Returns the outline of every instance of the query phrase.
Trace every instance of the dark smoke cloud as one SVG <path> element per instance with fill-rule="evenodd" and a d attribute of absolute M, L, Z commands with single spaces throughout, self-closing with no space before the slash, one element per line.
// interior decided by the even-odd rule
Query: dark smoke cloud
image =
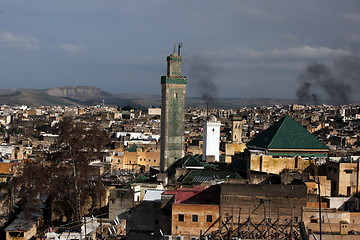
<path fill-rule="evenodd" d="M 323 63 L 314 62 L 310 63 L 304 72 L 299 78 L 300 86 L 297 90 L 297 96 L 300 103 L 309 104 L 317 104 L 321 101 L 320 96 L 323 92 L 325 94 L 325 98 L 333 104 L 338 105 L 347 104 L 351 102 L 352 98 L 352 90 L 359 87 L 360 79 L 360 59 L 355 56 L 344 56 L 335 60 L 333 64 L 334 65 L 332 69 Z"/>
<path fill-rule="evenodd" d="M 200 94 L 204 102 L 210 106 L 214 106 L 214 100 L 217 95 L 217 87 L 214 81 L 214 72 L 209 62 L 201 57 L 196 56 L 188 60 L 189 69 L 188 73 L 189 77 L 189 80 L 193 82 L 196 89 Z"/>

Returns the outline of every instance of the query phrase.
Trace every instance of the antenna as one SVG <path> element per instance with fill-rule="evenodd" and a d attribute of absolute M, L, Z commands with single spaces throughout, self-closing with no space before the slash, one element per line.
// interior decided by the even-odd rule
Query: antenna
<path fill-rule="evenodd" d="M 176 42 L 174 45 L 173 53 L 177 52 L 176 51 Z"/>
<path fill-rule="evenodd" d="M 206 105 L 206 116 L 209 116 L 209 103 L 207 100 Z"/>
<path fill-rule="evenodd" d="M 182 43 L 178 43 L 178 54 L 180 57 L 181 53 L 181 49 L 183 45 Z"/>

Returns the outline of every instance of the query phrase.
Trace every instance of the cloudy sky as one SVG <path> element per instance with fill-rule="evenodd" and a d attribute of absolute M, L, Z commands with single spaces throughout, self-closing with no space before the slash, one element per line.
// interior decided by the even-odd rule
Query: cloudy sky
<path fill-rule="evenodd" d="M 174 43 L 183 42 L 182 55 L 184 59 L 183 72 L 188 78 L 188 96 L 199 96 L 201 89 L 198 76 L 205 76 L 217 90 L 213 92 L 219 97 L 263 97 L 296 98 L 296 92 L 300 85 L 298 78 L 311 62 L 323 63 L 330 67 L 336 59 L 346 56 L 359 56 L 360 36 L 360 0 L 301 0 L 297 1 L 281 0 L 229 0 L 225 1 L 213 0 L 183 0 L 179 1 L 161 0 L 20 0 L 0 0 L 0 74 L 1 88 L 46 88 L 72 85 L 75 86 L 86 85 L 98 87 L 113 93 L 141 93 L 160 94 L 160 76 L 166 73 L 166 56 L 172 52 Z M 208 73 L 196 73 L 198 65 L 203 66 L 199 69 Z"/>

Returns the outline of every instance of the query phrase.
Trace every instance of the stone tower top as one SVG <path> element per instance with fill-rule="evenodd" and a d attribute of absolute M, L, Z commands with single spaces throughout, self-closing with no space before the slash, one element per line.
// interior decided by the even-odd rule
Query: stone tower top
<path fill-rule="evenodd" d="M 211 115 L 207 117 L 207 121 L 210 122 L 218 122 L 216 117 L 215 116 L 211 114 Z"/>
<path fill-rule="evenodd" d="M 182 59 L 181 56 L 174 52 L 175 53 L 173 53 L 167 57 L 167 76 L 181 76 L 181 63 Z"/>

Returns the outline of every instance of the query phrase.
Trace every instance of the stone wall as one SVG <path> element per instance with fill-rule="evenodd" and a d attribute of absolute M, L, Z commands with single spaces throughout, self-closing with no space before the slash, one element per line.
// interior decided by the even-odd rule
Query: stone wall
<path fill-rule="evenodd" d="M 235 221 L 238 221 L 238 217 L 240 216 L 240 222 L 249 217 L 250 217 L 255 221 L 260 221 L 264 218 L 269 216 L 273 219 L 280 218 L 284 220 L 293 218 L 297 222 L 301 217 L 301 208 L 306 206 L 307 200 L 307 189 L 305 185 L 260 184 L 256 185 L 252 184 L 221 184 L 220 211 L 220 216 L 225 217 L 233 215 Z"/>

